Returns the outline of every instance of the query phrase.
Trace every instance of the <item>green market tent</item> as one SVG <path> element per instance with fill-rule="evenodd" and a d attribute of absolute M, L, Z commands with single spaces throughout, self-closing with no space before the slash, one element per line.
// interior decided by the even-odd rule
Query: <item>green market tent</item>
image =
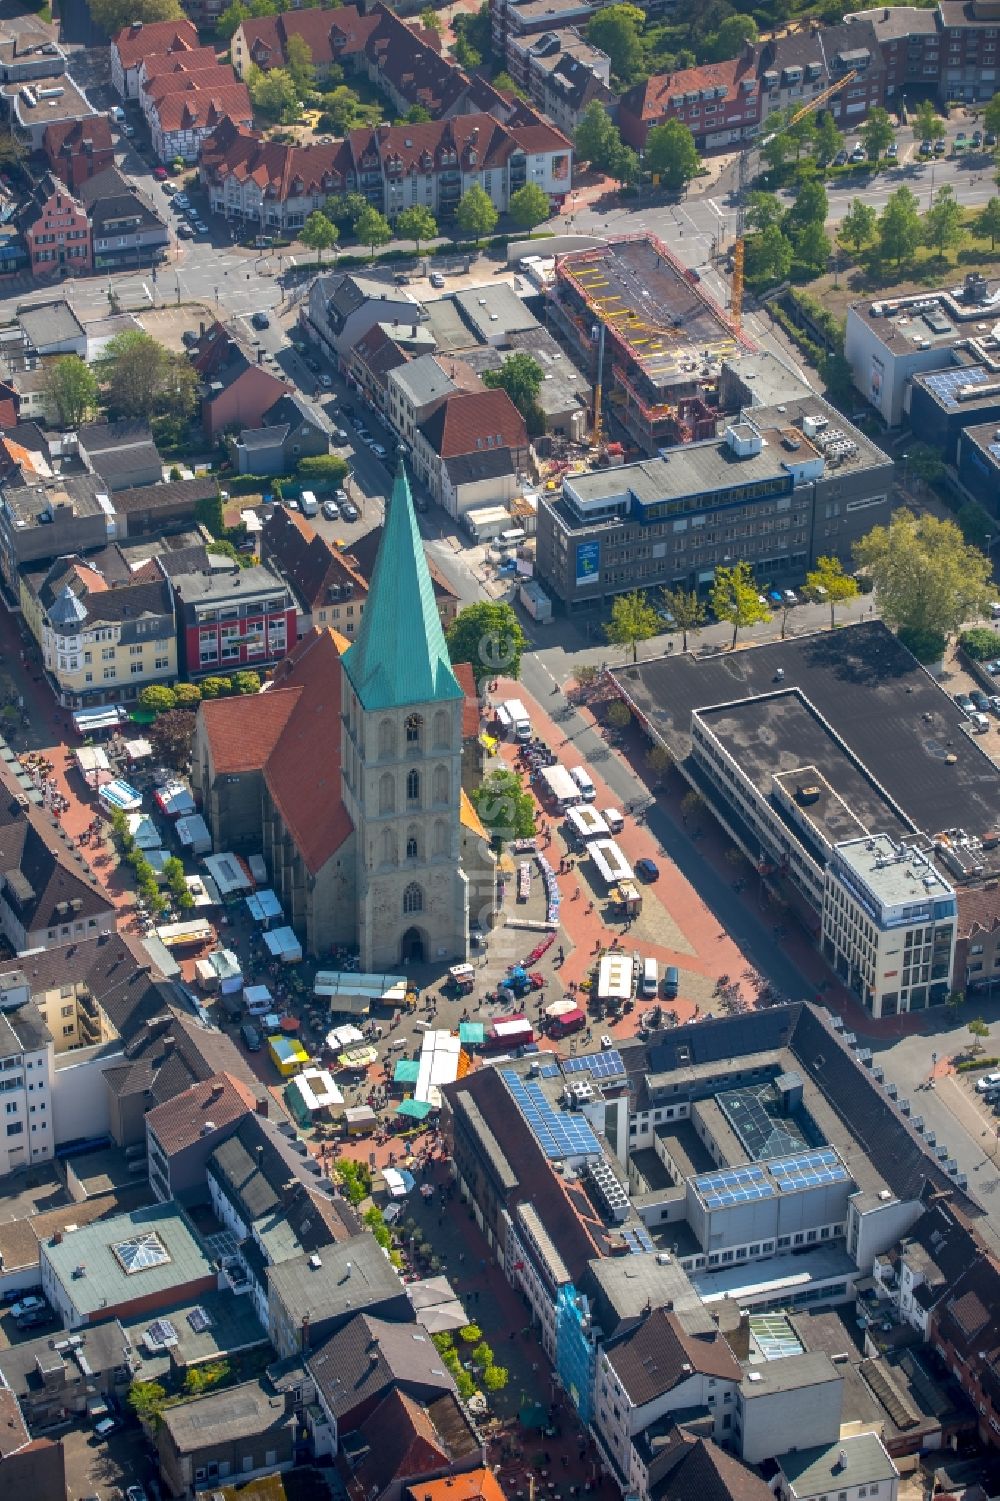
<path fill-rule="evenodd" d="M 485 1027 L 483 1023 L 477 1022 L 461 1022 L 459 1028 L 459 1039 L 462 1044 L 475 1045 L 482 1045 L 485 1040 Z"/>
<path fill-rule="evenodd" d="M 396 1063 L 393 1078 L 393 1083 L 414 1085 L 418 1082 L 420 1064 L 418 1060 L 401 1059 Z"/>
<path fill-rule="evenodd" d="M 418 1120 L 424 1120 L 433 1108 L 429 1102 L 406 1099 L 397 1106 L 396 1115 L 408 1117 Z"/>

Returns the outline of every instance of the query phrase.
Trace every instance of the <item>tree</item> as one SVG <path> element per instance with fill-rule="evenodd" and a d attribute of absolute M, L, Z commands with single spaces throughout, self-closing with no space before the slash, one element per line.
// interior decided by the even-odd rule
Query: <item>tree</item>
<path fill-rule="evenodd" d="M 126 330 L 109 341 L 99 368 L 105 381 L 108 405 L 113 417 L 147 420 L 165 416 L 187 421 L 193 412 L 197 401 L 198 374 L 187 359 L 170 352 L 149 335 L 137 330 Z"/>
<path fill-rule="evenodd" d="M 751 15 L 740 13 L 729 14 L 721 23 L 709 48 L 709 61 L 725 61 L 738 55 L 746 41 L 756 41 L 758 37 L 757 24 Z"/>
<path fill-rule="evenodd" d="M 371 254 L 370 258 L 374 259 L 376 249 L 389 243 L 392 237 L 392 229 L 387 219 L 371 204 L 367 204 L 359 214 L 354 225 L 355 234 L 360 243 L 369 246 Z"/>
<path fill-rule="evenodd" d="M 483 371 L 482 381 L 488 388 L 504 390 L 525 419 L 530 433 L 538 433 L 544 429 L 544 419 L 537 400 L 544 377 L 543 369 L 532 356 L 524 352 L 518 352 L 506 356 L 499 369 Z"/>
<path fill-rule="evenodd" d="M 507 1385 L 509 1380 L 509 1373 L 507 1368 L 491 1363 L 482 1370 L 482 1382 L 487 1391 L 494 1392 L 504 1389 Z"/>
<path fill-rule="evenodd" d="M 460 199 L 456 212 L 456 222 L 465 234 L 473 236 L 478 246 L 482 239 L 492 233 L 498 221 L 499 214 L 491 199 L 480 185 L 475 182 Z"/>
<path fill-rule="evenodd" d="M 907 187 L 899 187 L 889 198 L 878 220 L 878 235 L 879 253 L 882 258 L 894 261 L 897 267 L 912 256 L 920 242 L 921 230 L 918 199 Z"/>
<path fill-rule="evenodd" d="M 324 93 L 321 97 L 323 114 L 316 128 L 339 135 L 344 134 L 360 122 L 365 113 L 358 94 L 348 86 L 341 84 Z M 350 193 L 347 197 L 362 197 Z M 362 204 L 367 200 L 361 199 Z"/>
<path fill-rule="evenodd" d="M 413 242 L 418 256 L 421 242 L 436 238 L 438 231 L 437 223 L 429 208 L 423 205 L 414 205 L 400 212 L 395 221 L 395 231 L 402 238 Z"/>
<path fill-rule="evenodd" d="M 995 532 L 997 524 L 979 503 L 971 500 L 964 503 L 957 511 L 955 518 L 965 540 L 969 544 L 985 551 Z M 986 630 L 985 634 L 991 637 L 994 646 L 989 657 L 995 656 L 996 639 L 992 632 Z"/>
<path fill-rule="evenodd" d="M 962 1006 L 964 1006 L 966 999 L 965 992 L 957 990 L 951 990 L 945 1000 L 945 1005 L 951 1020 L 956 1018 Z"/>
<path fill-rule="evenodd" d="M 173 689 L 177 708 L 195 709 L 200 702 L 202 697 L 200 688 L 197 684 L 185 682 L 178 682 Z"/>
<path fill-rule="evenodd" d="M 321 264 L 323 251 L 334 247 L 339 239 L 339 230 L 324 213 L 316 210 L 309 215 L 298 234 L 299 240 L 310 249 L 315 250 Z"/>
<path fill-rule="evenodd" d="M 784 219 L 785 211 L 778 197 L 772 193 L 755 190 L 748 195 L 745 216 L 747 229 L 758 233 L 776 225 L 780 227 Z"/>
<path fill-rule="evenodd" d="M 673 617 L 674 627 L 682 632 L 683 650 L 687 653 L 689 635 L 696 636 L 705 623 L 707 614 L 705 605 L 695 592 L 678 588 L 672 589 L 664 588 L 660 593 L 665 607 Z"/>
<path fill-rule="evenodd" d="M 209 700 L 229 696 L 232 691 L 232 686 L 229 678 L 217 676 L 207 676 L 201 680 L 200 684 L 203 700 Z"/>
<path fill-rule="evenodd" d="M 662 745 L 654 744 L 647 750 L 645 758 L 646 764 L 653 775 L 655 784 L 663 781 L 672 764 L 672 758 L 668 750 Z"/>
<path fill-rule="evenodd" d="M 197 1396 L 228 1379 L 231 1369 L 227 1361 L 219 1360 L 190 1367 L 187 1371 L 183 1382 L 185 1392 Z"/>
<path fill-rule="evenodd" d="M 490 61 L 492 52 L 492 24 L 488 0 L 484 0 L 479 10 L 473 14 L 458 14 L 453 16 L 452 29 L 456 40 L 451 51 L 459 66 L 467 70 L 472 70 Z"/>
<path fill-rule="evenodd" d="M 504 601 L 478 601 L 460 610 L 446 633 L 446 641 L 452 663 L 466 662 L 471 664 L 477 685 L 487 678 L 501 676 L 519 679 L 522 652 L 528 643 L 512 606 Z"/>
<path fill-rule="evenodd" d="M 287 68 L 300 97 L 314 89 L 315 85 L 315 71 L 312 50 L 303 37 L 295 33 L 289 33 L 285 43 L 285 55 Z"/>
<path fill-rule="evenodd" d="M 932 633 L 947 640 L 966 620 L 980 616 L 994 593 L 990 583 L 990 562 L 979 550 L 967 544 L 955 522 L 924 513 L 919 518 L 906 508 L 894 512 L 889 526 L 877 526 L 853 547 L 857 564 L 868 572 L 878 593 L 883 619 L 897 629 Z"/>
<path fill-rule="evenodd" d="M 612 145 L 611 153 L 606 166 L 607 173 L 623 190 L 633 186 L 639 181 L 640 165 L 638 153 L 631 147 L 617 139 Z"/>
<path fill-rule="evenodd" d="M 891 118 L 885 108 L 877 107 L 870 111 L 859 131 L 859 137 L 871 162 L 876 162 L 883 158 L 889 146 L 894 141 L 895 135 Z"/>
<path fill-rule="evenodd" d="M 26 158 L 27 148 L 13 135 L 12 130 L 0 130 L 0 167 L 7 169 L 18 168 Z"/>
<path fill-rule="evenodd" d="M 1000 238 L 1000 197 L 994 196 L 989 199 L 973 222 L 973 228 L 976 234 L 982 237 L 990 236 L 991 244 L 991 251 L 995 251 L 997 238 Z"/>
<path fill-rule="evenodd" d="M 993 97 L 983 111 L 983 121 L 984 129 L 995 134 L 1000 134 L 1000 93 L 995 93 Z"/>
<path fill-rule="evenodd" d="M 843 139 L 832 114 L 825 110 L 817 122 L 816 135 L 814 145 L 814 154 L 817 161 L 825 166 L 834 160 L 843 147 Z"/>
<path fill-rule="evenodd" d="M 926 140 L 933 140 L 939 137 L 944 127 L 944 122 L 938 115 L 933 103 L 930 99 L 923 99 L 916 107 L 911 117 L 914 138 L 921 141 Z"/>
<path fill-rule="evenodd" d="M 157 1381 L 133 1381 L 129 1388 L 126 1400 L 129 1407 L 140 1421 L 147 1421 L 155 1427 L 158 1423 L 162 1409 L 167 1399 L 166 1389 Z"/>
<path fill-rule="evenodd" d="M 825 186 L 818 176 L 813 176 L 799 184 L 794 201 L 785 221 L 784 230 L 794 238 L 795 233 L 809 224 L 816 223 L 822 230 L 829 213 L 829 201 Z"/>
<path fill-rule="evenodd" d="M 872 241 L 877 231 L 878 217 L 876 210 L 860 198 L 854 198 L 851 203 L 849 210 L 840 223 L 839 238 L 854 249 L 855 254 Z"/>
<path fill-rule="evenodd" d="M 945 466 L 938 449 L 927 443 L 918 441 L 910 445 L 904 457 L 905 466 L 904 475 L 912 475 L 921 488 L 939 483 L 945 473 Z"/>
<path fill-rule="evenodd" d="M 247 72 L 246 81 L 251 100 L 256 110 L 267 118 L 285 123 L 295 118 L 298 112 L 299 90 L 288 69 L 275 68 L 265 72 L 255 65 L 251 65 Z"/>
<path fill-rule="evenodd" d="M 429 110 L 421 104 L 413 104 L 403 117 L 406 123 L 412 124 L 427 123 L 432 120 L 432 116 Z"/>
<path fill-rule="evenodd" d="M 241 24 L 251 17 L 252 11 L 240 0 L 233 0 L 219 16 L 215 26 L 216 36 L 220 42 L 229 42 Z"/>
<path fill-rule="evenodd" d="M 611 72 L 624 89 L 634 82 L 642 64 L 642 53 L 641 33 L 645 24 L 645 15 L 637 6 L 619 3 L 609 5 L 592 17 L 587 26 L 587 40 L 607 54 L 611 61 Z"/>
<path fill-rule="evenodd" d="M 796 162 L 800 161 L 801 153 L 804 149 L 814 150 L 817 137 L 817 127 L 814 115 L 810 113 L 802 115 L 794 124 L 790 122 L 796 112 L 790 110 L 790 121 L 785 132 L 786 138 L 794 145 Z"/>
<path fill-rule="evenodd" d="M 189 710 L 179 708 L 160 714 L 145 730 L 158 762 L 184 772 L 190 764 L 197 716 Z"/>
<path fill-rule="evenodd" d="M 258 694 L 261 689 L 261 681 L 260 676 L 256 671 L 248 670 L 242 670 L 234 673 L 230 681 L 234 692 L 239 695 L 250 696 Z"/>
<path fill-rule="evenodd" d="M 220 538 L 225 530 L 225 522 L 221 494 L 217 488 L 214 494 L 196 501 L 194 509 L 195 519 L 198 524 L 205 527 L 214 538 Z"/>
<path fill-rule="evenodd" d="M 976 1055 L 983 1051 L 983 1040 L 989 1036 L 989 1027 L 982 1018 L 976 1018 L 967 1023 L 967 1029 L 973 1040 L 971 1046 L 972 1053 Z"/>
<path fill-rule="evenodd" d="M 368 207 L 367 201 L 360 193 L 350 192 L 345 194 L 332 196 L 326 199 L 323 211 L 330 220 L 338 225 L 347 224 L 353 228 L 362 212 Z"/>
<path fill-rule="evenodd" d="M 420 23 L 423 28 L 434 32 L 440 34 L 442 28 L 440 19 L 432 7 L 427 7 L 420 12 Z"/>
<path fill-rule="evenodd" d="M 56 359 L 48 368 L 45 375 L 45 393 L 47 402 L 60 426 L 75 430 L 86 421 L 96 406 L 98 395 L 98 382 L 92 369 L 78 355 L 69 355 Z"/>
<path fill-rule="evenodd" d="M 536 183 L 526 183 L 511 195 L 509 206 L 509 214 L 517 226 L 525 230 L 530 231 L 551 217 L 552 209 L 547 193 Z"/>
<path fill-rule="evenodd" d="M 140 21 L 147 25 L 154 22 L 176 20 L 183 14 L 178 0 L 88 0 L 89 13 L 94 25 L 111 37 L 133 21 Z"/>
<path fill-rule="evenodd" d="M 820 221 L 811 220 L 798 233 L 795 243 L 795 251 L 798 261 L 809 270 L 819 273 L 827 269 L 831 252 L 831 241 Z"/>
<path fill-rule="evenodd" d="M 772 225 L 762 232 L 748 238 L 746 244 L 746 275 L 750 280 L 763 282 L 781 282 L 789 275 L 793 257 L 793 248 L 791 242 L 777 225 Z"/>
<path fill-rule="evenodd" d="M 923 221 L 923 237 L 926 244 L 937 251 L 939 261 L 943 260 L 946 252 L 961 243 L 965 236 L 962 207 L 951 185 L 947 183 L 938 190 L 936 199 L 925 215 Z"/>
<path fill-rule="evenodd" d="M 655 609 L 643 593 L 637 592 L 616 596 L 612 605 L 611 619 L 604 628 L 609 643 L 631 649 L 633 663 L 637 660 L 638 643 L 651 638 L 659 632 L 660 622 Z"/>
<path fill-rule="evenodd" d="M 777 111 L 768 123 L 771 133 L 763 140 L 760 153 L 763 160 L 770 169 L 776 171 L 783 167 L 792 155 L 794 142 L 783 128 L 785 117 Z"/>
<path fill-rule="evenodd" d="M 859 592 L 857 581 L 851 576 L 845 573 L 842 562 L 834 556 L 821 556 L 816 559 L 815 568 L 806 574 L 805 591 L 819 601 L 828 602 L 830 607 L 830 624 L 832 630 L 835 624 L 835 609 L 837 605 L 857 596 Z"/>
<path fill-rule="evenodd" d="M 138 697 L 139 708 L 157 713 L 166 712 L 176 707 L 176 698 L 172 689 L 163 684 L 152 684 L 142 689 Z"/>
<path fill-rule="evenodd" d="M 691 130 L 677 119 L 672 119 L 663 124 L 652 127 L 648 132 L 645 151 L 645 165 L 654 175 L 658 175 L 662 185 L 670 190 L 682 189 L 697 175 L 701 165 L 700 159 Z"/>
<path fill-rule="evenodd" d="M 577 127 L 574 143 L 578 159 L 588 162 L 597 170 L 602 170 L 611 152 L 618 135 L 615 126 L 604 108 L 598 100 L 592 100 L 584 112 Z"/>
<path fill-rule="evenodd" d="M 502 769 L 490 773 L 470 794 L 470 798 L 482 823 L 490 832 L 498 849 L 504 841 L 531 837 L 535 831 L 535 810 L 533 797 L 525 788 L 519 775 L 514 771 Z"/>
<path fill-rule="evenodd" d="M 733 627 L 732 649 L 735 647 L 739 630 L 760 623 L 768 623 L 771 619 L 771 613 L 761 601 L 758 588 L 754 580 L 751 566 L 746 562 L 741 561 L 730 567 L 717 567 L 709 598 L 712 610 L 718 620 L 729 622 Z"/>

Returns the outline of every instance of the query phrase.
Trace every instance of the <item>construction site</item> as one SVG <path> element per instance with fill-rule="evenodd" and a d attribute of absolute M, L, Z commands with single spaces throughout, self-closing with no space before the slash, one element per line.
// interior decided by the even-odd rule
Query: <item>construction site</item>
<path fill-rule="evenodd" d="M 571 343 L 594 381 L 594 437 L 599 444 L 616 421 L 644 454 L 653 455 L 661 448 L 714 436 L 718 411 L 718 392 L 722 361 L 740 351 L 753 352 L 756 346 L 699 286 L 696 274 L 687 270 L 658 239 L 648 234 L 618 238 L 598 247 L 558 256 L 549 299 L 549 318 Z"/>

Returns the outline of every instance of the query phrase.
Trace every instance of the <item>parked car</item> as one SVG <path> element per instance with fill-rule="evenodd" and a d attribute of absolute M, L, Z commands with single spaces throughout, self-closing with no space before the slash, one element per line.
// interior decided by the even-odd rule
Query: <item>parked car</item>
<path fill-rule="evenodd" d="M 331 521 L 339 519 L 340 511 L 338 505 L 333 500 L 327 500 L 323 502 L 321 509 L 324 518 Z"/>
<path fill-rule="evenodd" d="M 200 219 L 196 219 L 194 222 L 194 227 L 197 234 L 208 234 L 208 226 Z"/>
<path fill-rule="evenodd" d="M 262 330 L 266 329 L 270 327 L 270 321 L 266 312 L 258 311 L 253 314 L 252 320 L 252 325 L 255 329 Z"/>
<path fill-rule="evenodd" d="M 969 696 L 975 709 L 981 713 L 987 712 L 989 708 L 989 697 L 981 690 L 977 689 L 970 692 Z"/>
<path fill-rule="evenodd" d="M 11 1305 L 11 1313 L 15 1320 L 29 1314 L 43 1313 L 47 1311 L 48 1305 L 43 1297 L 34 1295 L 28 1295 Z"/>
<path fill-rule="evenodd" d="M 866 153 L 864 148 L 860 142 L 856 142 L 850 154 L 850 162 L 856 164 L 866 161 Z"/>
<path fill-rule="evenodd" d="M 357 521 L 360 516 L 360 512 L 354 503 L 349 500 L 341 504 L 340 509 L 342 519 L 351 522 Z"/>
<path fill-rule="evenodd" d="M 335 492 L 334 498 L 341 507 L 348 502 L 348 495 L 346 489 L 342 488 L 338 488 Z"/>
<path fill-rule="evenodd" d="M 981 1094 L 987 1093 L 990 1089 L 994 1089 L 1000 1087 L 1000 1072 L 990 1072 L 981 1077 L 976 1084 L 976 1091 Z"/>
<path fill-rule="evenodd" d="M 168 176 L 166 168 L 159 166 L 153 169 L 153 175 L 156 180 L 161 181 L 165 180 Z"/>
<path fill-rule="evenodd" d="M 947 150 L 947 144 L 945 138 L 939 138 L 934 142 L 933 151 L 934 156 L 940 156 L 945 154 Z"/>
<path fill-rule="evenodd" d="M 179 192 L 174 199 L 174 206 L 178 209 L 184 209 L 188 206 L 190 201 L 188 195 L 183 192 Z"/>
<path fill-rule="evenodd" d="M 327 373 L 321 373 L 318 378 L 318 382 L 319 386 L 326 390 L 332 388 L 332 379 Z"/>
<path fill-rule="evenodd" d="M 194 238 L 195 232 L 191 225 L 182 221 L 177 225 L 177 232 L 178 238 L 185 239 Z"/>
<path fill-rule="evenodd" d="M 955 142 L 955 147 L 956 151 L 961 151 L 965 149 L 967 144 L 967 140 L 965 132 L 963 130 L 959 130 L 956 135 Z"/>
<path fill-rule="evenodd" d="M 440 272 L 434 272 L 429 276 L 430 284 L 433 288 L 440 289 L 444 288 L 445 284 L 445 278 Z"/>
<path fill-rule="evenodd" d="M 387 451 L 381 443 L 373 442 L 371 445 L 372 451 L 380 460 L 384 460 L 387 456 Z"/>
<path fill-rule="evenodd" d="M 986 148 L 994 148 L 997 144 L 997 134 L 993 131 L 985 131 L 983 143 Z"/>
<path fill-rule="evenodd" d="M 146 1493 L 143 1487 L 139 1484 L 133 1484 L 126 1489 L 125 1496 L 125 1501 L 147 1501 Z"/>
<path fill-rule="evenodd" d="M 99 1421 L 94 1428 L 95 1439 L 104 1440 L 117 1430 L 119 1425 L 116 1419 L 112 1417 L 108 1417 Z"/>
<path fill-rule="evenodd" d="M 261 1035 L 258 1030 L 251 1022 L 247 1021 L 242 1024 L 241 1029 L 241 1035 L 245 1045 L 249 1051 L 256 1052 L 261 1049 L 262 1041 Z"/>
<path fill-rule="evenodd" d="M 983 146 L 983 132 L 978 129 L 973 132 L 971 139 L 972 148 L 979 149 Z"/>
<path fill-rule="evenodd" d="M 165 194 L 172 197 L 176 195 L 178 191 L 177 185 L 168 180 L 162 183 L 162 189 Z"/>
<path fill-rule="evenodd" d="M 333 441 L 340 446 L 349 443 L 349 437 L 345 429 L 339 428 L 334 428 L 331 434 Z"/>
<path fill-rule="evenodd" d="M 793 590 L 789 589 L 785 589 L 782 593 L 782 601 L 785 606 L 794 606 L 798 604 L 798 598 Z"/>
<path fill-rule="evenodd" d="M 898 157 L 898 143 L 892 142 L 887 149 L 886 155 L 889 160 L 895 161 Z"/>
<path fill-rule="evenodd" d="M 989 705 L 992 712 L 1000 718 L 1000 695 L 991 695 L 989 698 Z"/>
<path fill-rule="evenodd" d="M 923 156 L 929 156 L 933 154 L 933 143 L 928 139 L 926 139 L 921 142 L 918 155 Z"/>
<path fill-rule="evenodd" d="M 841 150 L 835 157 L 833 163 L 834 166 L 845 166 L 848 162 L 848 154 L 846 150 Z"/>
<path fill-rule="evenodd" d="M 954 700 L 957 706 L 966 714 L 974 712 L 975 706 L 968 694 L 962 692 L 954 695 Z"/>
<path fill-rule="evenodd" d="M 644 882 L 654 882 L 658 879 L 659 873 L 659 868 L 653 860 L 647 857 L 642 857 L 635 863 L 635 872 Z"/>
<path fill-rule="evenodd" d="M 190 349 L 197 345 L 200 336 L 192 330 L 185 330 L 181 336 L 184 347 Z"/>
<path fill-rule="evenodd" d="M 1000 675 L 1000 659 L 994 659 L 984 664 L 985 670 L 989 675 L 994 676 Z"/>

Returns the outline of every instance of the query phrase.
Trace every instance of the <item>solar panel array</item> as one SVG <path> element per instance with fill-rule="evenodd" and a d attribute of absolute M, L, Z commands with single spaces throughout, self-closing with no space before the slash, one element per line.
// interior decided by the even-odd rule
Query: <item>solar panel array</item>
<path fill-rule="evenodd" d="M 761 1167 L 751 1164 L 702 1175 L 695 1179 L 695 1186 L 709 1210 L 731 1207 L 774 1196 L 774 1188 Z"/>
<path fill-rule="evenodd" d="M 957 406 L 956 395 L 957 391 L 967 386 L 986 384 L 989 378 L 987 371 L 982 366 L 958 367 L 958 368 L 927 374 L 924 378 L 927 385 L 942 403 L 951 406 Z"/>
<path fill-rule="evenodd" d="M 539 1076 L 543 1078 L 550 1078 L 559 1076 L 560 1070 L 557 1064 L 545 1064 L 539 1070 Z"/>
<path fill-rule="evenodd" d="M 623 1239 L 627 1246 L 630 1254 L 639 1254 L 643 1252 L 651 1252 L 655 1250 L 654 1244 L 644 1226 L 635 1229 L 623 1231 Z"/>
<path fill-rule="evenodd" d="M 622 1077 L 627 1073 L 620 1053 L 615 1048 L 595 1054 L 571 1057 L 564 1061 L 563 1066 L 564 1073 L 589 1071 L 595 1079 Z"/>
<path fill-rule="evenodd" d="M 535 1081 L 522 1079 L 514 1070 L 503 1070 L 502 1074 L 511 1095 L 524 1119 L 549 1159 L 558 1160 L 570 1156 L 600 1156 L 600 1148 L 589 1122 L 579 1114 L 557 1111 L 546 1098 L 539 1084 Z"/>
<path fill-rule="evenodd" d="M 790 1192 L 836 1182 L 849 1181 L 850 1176 L 833 1149 L 822 1148 L 814 1151 L 783 1159 L 772 1160 L 769 1165 L 772 1174 L 781 1192 Z"/>

